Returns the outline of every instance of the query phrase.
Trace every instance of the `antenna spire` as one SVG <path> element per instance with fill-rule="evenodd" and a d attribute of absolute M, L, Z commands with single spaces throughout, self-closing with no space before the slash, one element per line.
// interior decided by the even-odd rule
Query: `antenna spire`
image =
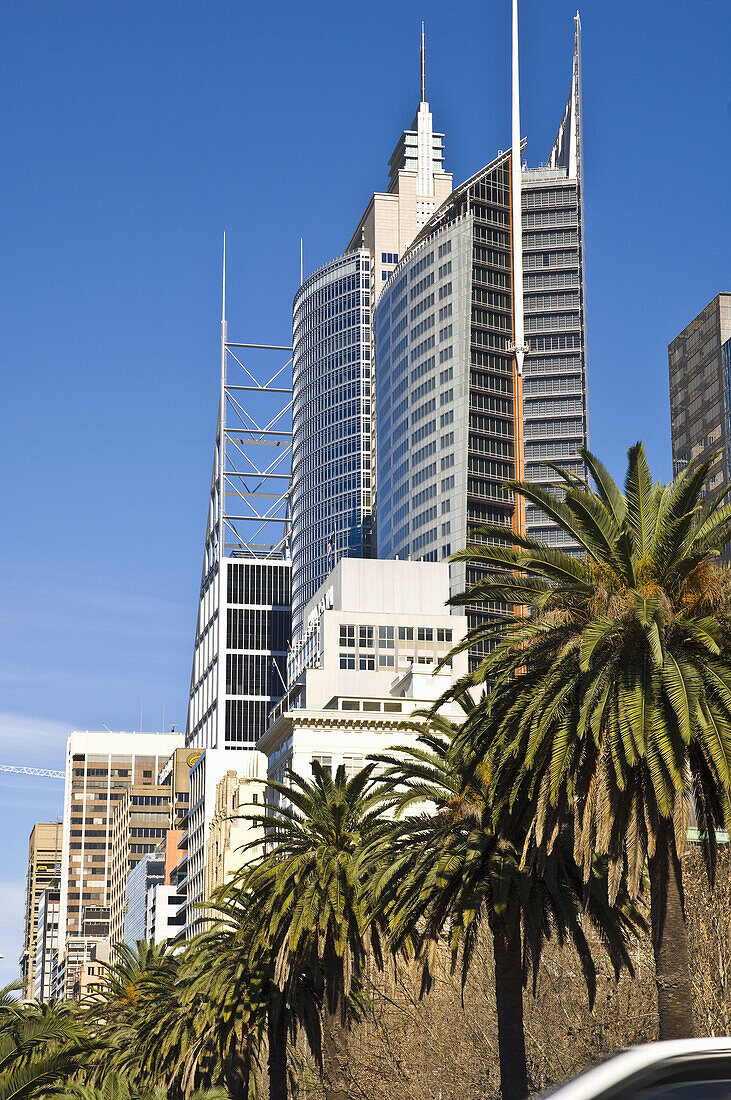
<path fill-rule="evenodd" d="M 221 319 L 222 325 L 226 323 L 226 234 L 224 230 L 223 237 L 223 249 L 222 272 L 222 315 Z"/>
<path fill-rule="evenodd" d="M 421 102 L 426 102 L 425 87 L 425 38 L 424 23 L 422 20 L 421 29 L 420 67 L 421 79 Z"/>
<path fill-rule="evenodd" d="M 518 374 L 522 374 L 523 362 L 525 353 L 524 340 L 522 240 L 522 171 L 522 163 L 520 119 L 519 62 L 518 27 L 518 0 L 513 0 L 512 27 L 512 175 L 513 266 L 514 282 L 513 290 L 515 329 L 515 350 Z"/>

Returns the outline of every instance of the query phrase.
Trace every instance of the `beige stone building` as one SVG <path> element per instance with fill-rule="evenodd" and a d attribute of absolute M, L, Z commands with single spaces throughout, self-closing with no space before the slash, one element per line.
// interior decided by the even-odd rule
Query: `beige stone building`
<path fill-rule="evenodd" d="M 243 849 L 254 841 L 264 838 L 261 827 L 254 824 L 249 815 L 257 813 L 259 806 L 263 808 L 265 797 L 266 758 L 257 753 L 253 755 L 260 759 L 261 765 L 253 778 L 230 769 L 222 778 L 216 786 L 215 810 L 209 828 L 206 859 L 206 897 L 210 897 L 213 890 L 229 881 L 243 865 L 261 853 L 261 847 Z"/>
<path fill-rule="evenodd" d="M 62 841 L 62 825 L 58 822 L 39 822 L 34 824 L 29 839 L 29 852 L 27 873 L 23 948 L 20 960 L 21 976 L 23 984 L 23 999 L 30 1000 L 34 997 L 38 912 L 38 903 L 43 890 L 60 881 Z"/>

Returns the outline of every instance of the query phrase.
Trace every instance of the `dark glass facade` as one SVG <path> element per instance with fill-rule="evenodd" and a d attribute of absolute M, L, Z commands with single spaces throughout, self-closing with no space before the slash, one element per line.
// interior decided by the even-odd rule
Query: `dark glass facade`
<path fill-rule="evenodd" d="M 227 560 L 225 687 L 225 744 L 219 747 L 253 747 L 265 729 L 269 709 L 285 692 L 287 648 L 291 633 L 290 590 L 291 569 L 287 561 L 275 561 L 271 563 Z"/>

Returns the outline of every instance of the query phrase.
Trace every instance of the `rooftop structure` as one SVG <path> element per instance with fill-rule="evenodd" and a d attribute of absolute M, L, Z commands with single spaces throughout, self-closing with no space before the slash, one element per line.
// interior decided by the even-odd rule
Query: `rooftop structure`
<path fill-rule="evenodd" d="M 253 749 L 265 724 L 267 710 L 281 694 L 286 645 L 290 635 L 289 507 L 292 440 L 291 423 L 291 347 L 228 341 L 224 245 L 219 405 L 186 728 L 187 747 Z"/>

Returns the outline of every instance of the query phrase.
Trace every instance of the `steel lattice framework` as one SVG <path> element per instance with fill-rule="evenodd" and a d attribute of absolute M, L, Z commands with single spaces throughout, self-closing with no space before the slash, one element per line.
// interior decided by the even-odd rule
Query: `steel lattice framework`
<path fill-rule="evenodd" d="M 280 558 L 288 555 L 290 539 L 290 500 L 292 437 L 292 346 L 287 345 L 229 342 L 225 306 L 225 249 L 224 245 L 223 305 L 221 324 L 221 364 L 219 410 L 211 485 L 205 549 L 204 576 L 222 557 Z M 286 361 L 281 362 L 283 353 L 287 353 Z"/>
<path fill-rule="evenodd" d="M 226 313 L 226 260 L 224 239 L 220 364 L 220 394 L 193 661 L 185 742 L 202 748 L 224 746 L 227 690 L 227 582 L 232 561 L 249 562 L 254 573 L 269 565 L 289 569 L 291 533 L 292 395 L 292 345 L 229 341 Z M 237 698 L 260 703 L 262 693 L 252 685 L 251 690 L 233 692 Z"/>
<path fill-rule="evenodd" d="M 29 775 L 53 779 L 65 779 L 65 772 L 46 769 L 40 769 L 31 767 L 27 767 L 7 765 L 0 764 L 0 772 Z"/>

